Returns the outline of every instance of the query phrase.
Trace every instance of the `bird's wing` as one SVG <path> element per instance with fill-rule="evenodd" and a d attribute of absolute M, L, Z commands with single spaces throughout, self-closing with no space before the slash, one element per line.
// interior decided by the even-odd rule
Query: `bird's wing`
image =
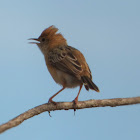
<path fill-rule="evenodd" d="M 74 54 L 73 52 L 77 50 L 76 49 L 69 46 L 66 46 L 62 47 L 58 47 L 49 52 L 48 57 L 48 59 L 51 65 L 52 65 L 56 68 L 60 70 L 75 76 L 77 76 L 75 77 L 79 76 L 82 71 L 83 71 L 82 66 L 75 55 Z"/>

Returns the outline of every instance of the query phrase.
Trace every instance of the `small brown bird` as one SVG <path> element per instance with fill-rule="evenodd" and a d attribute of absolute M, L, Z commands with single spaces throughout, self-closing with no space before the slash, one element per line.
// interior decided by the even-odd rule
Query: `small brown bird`
<path fill-rule="evenodd" d="M 97 86 L 92 82 L 92 77 L 91 72 L 87 63 L 82 53 L 78 50 L 68 45 L 65 38 L 59 33 L 57 33 L 58 29 L 53 26 L 48 27 L 50 28 L 45 29 L 37 39 L 36 38 L 32 38 L 29 40 L 34 40 L 38 42 L 32 42 L 30 43 L 37 44 L 39 48 L 43 54 L 44 55 L 47 67 L 51 75 L 55 81 L 57 83 L 63 86 L 64 87 L 60 90 L 50 98 L 48 102 L 51 102 L 55 104 L 57 103 L 52 100 L 57 94 L 58 94 L 66 88 L 73 88 L 79 86 L 80 86 L 80 88 L 78 94 L 74 100 L 74 103 L 77 104 L 79 95 L 82 87 L 84 83 L 84 85 L 86 89 L 87 90 L 91 89 L 96 91 L 99 92 L 99 90 Z"/>

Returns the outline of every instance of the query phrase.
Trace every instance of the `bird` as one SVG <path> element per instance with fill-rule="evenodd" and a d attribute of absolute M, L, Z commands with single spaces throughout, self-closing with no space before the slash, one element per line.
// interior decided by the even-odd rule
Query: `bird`
<path fill-rule="evenodd" d="M 99 92 L 99 88 L 93 83 L 92 79 L 92 75 L 89 67 L 83 54 L 77 49 L 73 47 L 68 45 L 66 40 L 61 33 L 58 33 L 58 28 L 57 28 L 53 25 L 44 30 L 38 38 L 31 38 L 28 40 L 32 40 L 35 42 L 29 42 L 37 45 L 44 56 L 47 68 L 55 82 L 63 87 L 51 97 L 49 98 L 48 102 L 51 103 L 56 104 L 56 102 L 52 100 L 53 98 L 66 88 L 74 88 L 78 86 L 80 87 L 79 90 L 79 91 L 76 97 L 73 101 L 76 105 L 78 102 L 78 98 L 81 90 L 84 84 L 85 89 L 88 91 L 89 89 L 94 90 L 97 92 Z"/>

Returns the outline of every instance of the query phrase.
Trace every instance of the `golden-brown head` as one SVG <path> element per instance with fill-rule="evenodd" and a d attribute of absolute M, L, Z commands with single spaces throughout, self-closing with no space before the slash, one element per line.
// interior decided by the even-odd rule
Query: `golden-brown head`
<path fill-rule="evenodd" d="M 61 35 L 63 34 L 57 33 L 58 29 L 57 27 L 56 29 L 56 27 L 52 25 L 53 26 L 51 26 L 43 31 L 40 36 L 36 39 L 37 38 L 32 38 L 29 40 L 34 40 L 38 42 L 32 42 L 30 43 L 37 44 L 41 51 L 44 55 L 47 55 L 47 52 L 52 49 L 58 46 L 62 46 L 67 45 L 66 39 Z"/>

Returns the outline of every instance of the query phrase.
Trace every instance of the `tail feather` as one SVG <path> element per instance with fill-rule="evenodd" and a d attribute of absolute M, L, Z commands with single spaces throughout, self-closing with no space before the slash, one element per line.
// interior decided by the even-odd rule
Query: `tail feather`
<path fill-rule="evenodd" d="M 84 76 L 82 77 L 81 78 L 83 83 L 86 89 L 87 90 L 91 89 L 97 91 L 95 92 L 99 92 L 99 88 L 95 85 L 89 77 L 85 76 Z"/>

